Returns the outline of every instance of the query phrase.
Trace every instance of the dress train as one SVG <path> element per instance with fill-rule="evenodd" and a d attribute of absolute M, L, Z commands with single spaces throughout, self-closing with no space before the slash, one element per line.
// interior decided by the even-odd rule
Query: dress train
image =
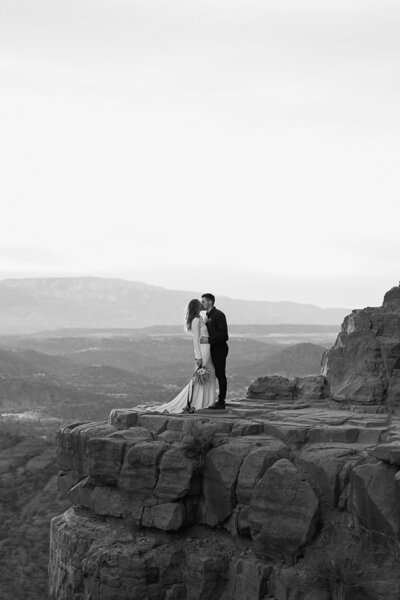
<path fill-rule="evenodd" d="M 170 413 L 178 414 L 184 412 L 188 409 L 188 399 L 191 396 L 190 408 L 196 411 L 211 406 L 215 403 L 216 383 L 215 373 L 211 357 L 210 348 L 210 344 L 201 344 L 200 349 L 203 366 L 213 372 L 210 380 L 203 384 L 190 382 L 183 388 L 175 398 L 168 403 L 156 406 L 137 407 L 148 412 L 157 413 Z"/>

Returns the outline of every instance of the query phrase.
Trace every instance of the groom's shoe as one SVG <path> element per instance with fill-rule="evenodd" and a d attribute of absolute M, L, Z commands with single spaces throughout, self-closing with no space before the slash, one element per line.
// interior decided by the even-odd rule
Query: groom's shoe
<path fill-rule="evenodd" d="M 226 410 L 225 401 L 218 401 L 216 404 L 208 408 L 218 410 Z"/>

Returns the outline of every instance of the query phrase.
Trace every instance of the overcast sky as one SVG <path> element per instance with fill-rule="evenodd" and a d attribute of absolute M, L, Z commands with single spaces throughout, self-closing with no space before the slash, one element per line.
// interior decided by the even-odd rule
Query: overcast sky
<path fill-rule="evenodd" d="M 92 0 L 0 0 L 0 188 L 1 200 L 0 277 L 93 275 L 122 277 L 177 289 L 208 291 L 239 298 L 309 302 L 320 305 L 354 307 L 380 304 L 385 291 L 400 280 L 400 203 L 399 199 L 400 115 L 400 6 L 397 1 L 377 0 Z"/>

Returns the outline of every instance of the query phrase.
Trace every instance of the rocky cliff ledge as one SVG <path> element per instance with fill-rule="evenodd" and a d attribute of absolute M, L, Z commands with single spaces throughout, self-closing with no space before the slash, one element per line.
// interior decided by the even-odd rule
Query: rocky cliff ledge
<path fill-rule="evenodd" d="M 328 379 L 331 397 L 337 401 L 364 404 L 379 404 L 391 407 L 400 405 L 400 286 L 396 286 L 386 293 L 381 307 L 355 310 L 345 318 L 334 347 L 326 353 L 323 362 L 322 374 Z"/>
<path fill-rule="evenodd" d="M 51 521 L 50 596 L 53 600 L 219 600 L 252 600 L 268 598 L 329 598 L 329 572 L 324 581 L 315 561 L 325 557 L 328 566 L 333 552 L 345 553 L 345 543 L 359 550 L 363 532 L 381 536 L 378 546 L 396 547 L 400 529 L 399 496 L 400 441 L 400 420 L 387 414 L 359 414 L 318 403 L 308 407 L 294 401 L 278 408 L 263 401 L 245 401 L 229 408 L 228 414 L 165 416 L 122 410 L 113 410 L 108 423 L 75 423 L 63 427 L 58 434 L 59 488 L 73 504 L 67 512 Z M 400 582 L 391 565 L 368 563 L 369 546 L 357 568 L 367 567 L 353 585 L 351 598 L 399 598 Z M 340 566 L 346 579 L 346 564 Z M 388 552 L 395 560 L 396 552 Z"/>
<path fill-rule="evenodd" d="M 66 513 L 52 520 L 49 575 L 51 600 L 285 600 L 328 600 L 332 598 L 352 600 L 397 600 L 400 596 L 400 418 L 397 414 L 400 343 L 400 290 L 396 287 L 386 295 L 382 308 L 355 311 L 346 319 L 333 349 L 324 358 L 324 375 L 290 381 L 281 377 L 258 378 L 249 388 L 248 398 L 229 405 L 227 412 L 205 411 L 192 415 L 168 416 L 119 409 L 113 410 L 107 423 L 71 423 L 58 431 L 59 490 L 72 504 Z"/>

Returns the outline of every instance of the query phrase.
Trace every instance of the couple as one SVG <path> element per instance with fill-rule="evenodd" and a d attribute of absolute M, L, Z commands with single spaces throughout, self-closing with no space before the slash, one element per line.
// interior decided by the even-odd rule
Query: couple
<path fill-rule="evenodd" d="M 197 410 L 206 408 L 219 409 L 225 409 L 225 402 L 227 387 L 227 380 L 225 372 L 228 352 L 228 330 L 225 314 L 215 307 L 215 298 L 213 294 L 207 293 L 202 295 L 201 303 L 198 299 L 192 299 L 188 305 L 186 315 L 186 331 L 191 334 L 193 341 L 195 362 L 197 366 L 197 371 L 193 378 L 183 390 L 169 403 L 154 407 L 146 407 L 146 411 L 165 413 L 181 413 L 186 411 L 193 412 Z M 215 404 L 216 379 L 218 380 L 219 388 L 218 400 Z M 206 315 L 204 320 L 199 313 L 205 309 Z"/>

